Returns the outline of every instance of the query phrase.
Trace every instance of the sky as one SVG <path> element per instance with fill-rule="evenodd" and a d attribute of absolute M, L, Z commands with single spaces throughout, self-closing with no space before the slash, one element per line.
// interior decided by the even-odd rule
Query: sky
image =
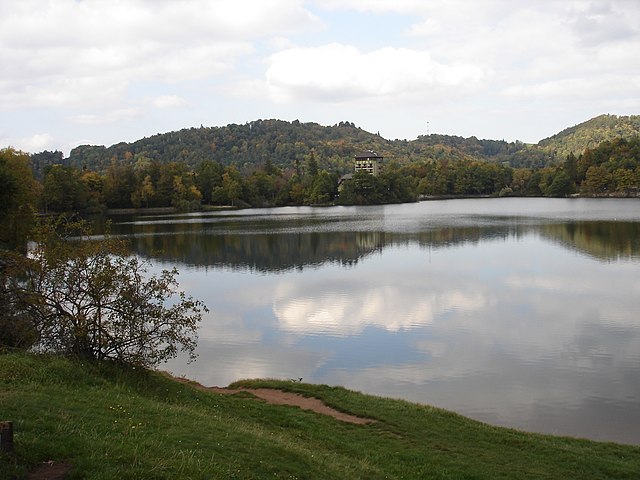
<path fill-rule="evenodd" d="M 388 139 L 413 139 L 431 133 L 533 143 L 600 114 L 640 115 L 640 0 L 39 0 L 0 0 L 0 148 L 11 146 L 22 151 L 62 150 L 66 155 L 78 144 L 110 145 L 183 128 L 221 126 L 270 118 L 333 125 L 345 120 Z"/>

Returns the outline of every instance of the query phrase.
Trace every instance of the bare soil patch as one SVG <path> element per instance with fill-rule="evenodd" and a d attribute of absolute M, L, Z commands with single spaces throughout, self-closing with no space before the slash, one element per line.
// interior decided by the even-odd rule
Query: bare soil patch
<path fill-rule="evenodd" d="M 49 461 L 41 464 L 29 473 L 26 478 L 28 480 L 63 480 L 67 478 L 67 474 L 71 471 L 72 467 L 69 463 Z"/>
<path fill-rule="evenodd" d="M 185 379 L 177 378 L 178 381 L 190 384 L 202 390 L 220 394 L 235 394 L 243 392 L 249 393 L 271 404 L 295 406 L 321 414 L 330 416 L 338 420 L 349 423 L 363 425 L 376 422 L 372 419 L 364 418 L 338 411 L 328 406 L 318 399 L 313 397 L 306 397 L 302 395 L 275 389 L 262 388 L 256 389 L 247 388 L 235 389 L 219 387 L 207 387 L 195 382 Z"/>
<path fill-rule="evenodd" d="M 375 420 L 354 416 L 334 409 L 328 406 L 318 399 L 313 397 L 306 397 L 299 394 L 273 389 L 262 388 L 260 389 L 232 389 L 216 387 L 203 387 L 205 390 L 225 394 L 230 394 L 242 392 L 248 392 L 264 400 L 268 403 L 295 406 L 303 409 L 330 416 L 338 420 L 355 424 L 367 424 L 375 422 Z"/>

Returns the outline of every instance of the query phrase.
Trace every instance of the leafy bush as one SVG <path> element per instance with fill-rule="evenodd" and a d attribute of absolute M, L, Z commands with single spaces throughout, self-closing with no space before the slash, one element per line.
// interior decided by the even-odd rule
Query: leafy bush
<path fill-rule="evenodd" d="M 98 359 L 114 359 L 122 362 L 145 366 L 153 366 L 177 355 L 178 350 L 186 351 L 193 359 L 197 340 L 197 326 L 207 306 L 178 290 L 177 270 L 164 270 L 158 275 L 148 276 L 148 264 L 128 254 L 122 241 L 109 236 L 99 239 L 91 237 L 85 223 L 50 222 L 43 225 L 37 231 L 35 246 L 27 256 L 8 253 L 10 259 L 3 280 L 3 290 L 12 301 L 14 315 L 29 319 L 37 335 L 36 349 Z"/>

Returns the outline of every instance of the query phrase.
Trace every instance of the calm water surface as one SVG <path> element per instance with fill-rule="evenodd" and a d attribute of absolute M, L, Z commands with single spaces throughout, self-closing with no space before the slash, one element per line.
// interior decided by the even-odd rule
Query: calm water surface
<path fill-rule="evenodd" d="M 484 199 L 438 201 L 393 206 L 312 208 L 307 207 L 116 219 L 114 232 L 130 236 L 137 254 L 152 260 L 156 268 L 179 267 L 181 286 L 212 309 L 200 328 L 199 359 L 189 366 L 181 358 L 163 367 L 207 385 L 224 385 L 241 378 L 269 377 L 344 386 L 351 389 L 443 407 L 489 423 L 534 431 L 640 444 L 640 200 L 547 199 Z"/>

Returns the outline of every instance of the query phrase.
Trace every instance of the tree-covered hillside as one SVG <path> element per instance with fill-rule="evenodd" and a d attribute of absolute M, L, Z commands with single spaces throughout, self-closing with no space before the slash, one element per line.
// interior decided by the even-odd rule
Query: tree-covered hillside
<path fill-rule="evenodd" d="M 224 166 L 234 165 L 241 171 L 254 169 L 268 162 L 280 168 L 299 170 L 313 152 L 321 168 L 339 175 L 352 171 L 352 157 L 363 150 L 373 150 L 384 156 L 387 161 L 394 161 L 402 165 L 423 160 L 452 161 L 486 161 L 516 167 L 538 168 L 562 164 L 571 152 L 578 156 L 588 148 L 596 148 L 601 142 L 618 138 L 630 139 L 640 134 L 640 116 L 601 115 L 541 141 L 535 145 L 513 142 L 436 134 L 420 136 L 414 140 L 388 140 L 377 134 L 370 133 L 349 122 L 344 122 L 331 126 L 324 126 L 314 123 L 289 122 L 280 120 L 261 120 L 218 127 L 200 127 L 153 135 L 130 143 L 123 142 L 110 146 L 82 145 L 72 150 L 68 159 L 63 157 L 61 152 L 42 152 L 31 156 L 35 178 L 42 179 L 45 168 L 54 163 L 104 173 L 114 161 L 134 163 L 141 159 L 162 164 L 181 162 L 193 169 L 206 160 L 214 161 Z"/>
<path fill-rule="evenodd" d="M 59 152 L 43 152 L 29 156 L 32 170 L 43 191 L 39 201 L 42 210 L 48 212 L 73 211 L 102 211 L 106 208 L 174 207 L 181 210 L 197 210 L 203 205 L 250 206 L 258 207 L 309 204 L 375 204 L 414 201 L 420 198 L 438 196 L 516 195 L 521 196 L 565 196 L 570 194 L 637 196 L 640 190 L 640 177 L 638 149 L 640 117 L 620 117 L 605 115 L 567 130 L 537 145 L 434 134 L 411 140 L 387 140 L 345 121 L 333 126 L 275 120 L 260 120 L 240 125 L 184 129 L 111 146 L 82 146 L 73 150 L 67 159 Z M 357 173 L 347 180 L 343 175 L 354 171 L 354 156 L 364 150 L 375 150 L 385 158 L 380 175 L 375 177 Z M 577 146 L 595 143 L 595 138 L 612 138 L 585 149 Z"/>
<path fill-rule="evenodd" d="M 159 134 L 130 143 L 119 143 L 109 147 L 84 145 L 73 149 L 65 164 L 79 168 L 86 168 L 100 172 L 105 171 L 113 161 L 135 161 L 142 157 L 158 163 L 183 162 L 193 169 L 206 159 L 225 165 L 234 165 L 240 169 L 253 168 L 265 164 L 267 160 L 277 167 L 297 169 L 309 160 L 312 150 L 321 168 L 340 174 L 352 171 L 352 157 L 363 150 L 373 150 L 384 156 L 387 161 L 395 161 L 402 164 L 418 160 L 484 160 L 508 163 L 510 156 L 524 148 L 521 142 L 509 142 L 435 134 L 421 137 L 415 140 L 387 140 L 379 135 L 367 132 L 349 122 L 344 122 L 331 126 L 324 126 L 314 123 L 289 122 L 278 120 L 258 120 L 241 125 L 233 124 L 221 127 L 205 127 L 185 129 L 179 131 Z M 41 162 L 52 156 L 33 157 L 37 170 L 42 170 Z"/>
<path fill-rule="evenodd" d="M 640 115 L 622 116 L 605 114 L 598 116 L 587 121 L 566 129 L 552 136 L 542 140 L 538 143 L 538 147 L 543 151 L 562 161 L 571 153 L 577 156 L 581 154 L 587 149 L 594 149 L 604 141 L 611 141 L 617 138 L 623 138 L 628 140 L 640 135 Z"/>
<path fill-rule="evenodd" d="M 326 169 L 341 171 L 346 169 L 352 157 L 358 150 L 369 149 L 387 153 L 389 142 L 378 135 L 369 133 L 348 122 L 344 122 L 328 127 L 313 123 L 290 122 L 278 120 L 257 120 L 240 125 L 232 124 L 221 127 L 206 127 L 183 129 L 179 131 L 159 134 L 130 143 L 120 143 L 107 148 L 102 146 L 80 146 L 72 150 L 69 159 L 69 164 L 76 167 L 86 167 L 93 170 L 102 171 L 109 167 L 112 160 L 125 160 L 143 157 L 160 163 L 183 162 L 193 169 L 204 160 L 214 161 L 224 165 L 235 165 L 239 168 L 254 167 L 270 162 L 280 168 L 297 167 L 308 159 L 312 151 Z"/>

